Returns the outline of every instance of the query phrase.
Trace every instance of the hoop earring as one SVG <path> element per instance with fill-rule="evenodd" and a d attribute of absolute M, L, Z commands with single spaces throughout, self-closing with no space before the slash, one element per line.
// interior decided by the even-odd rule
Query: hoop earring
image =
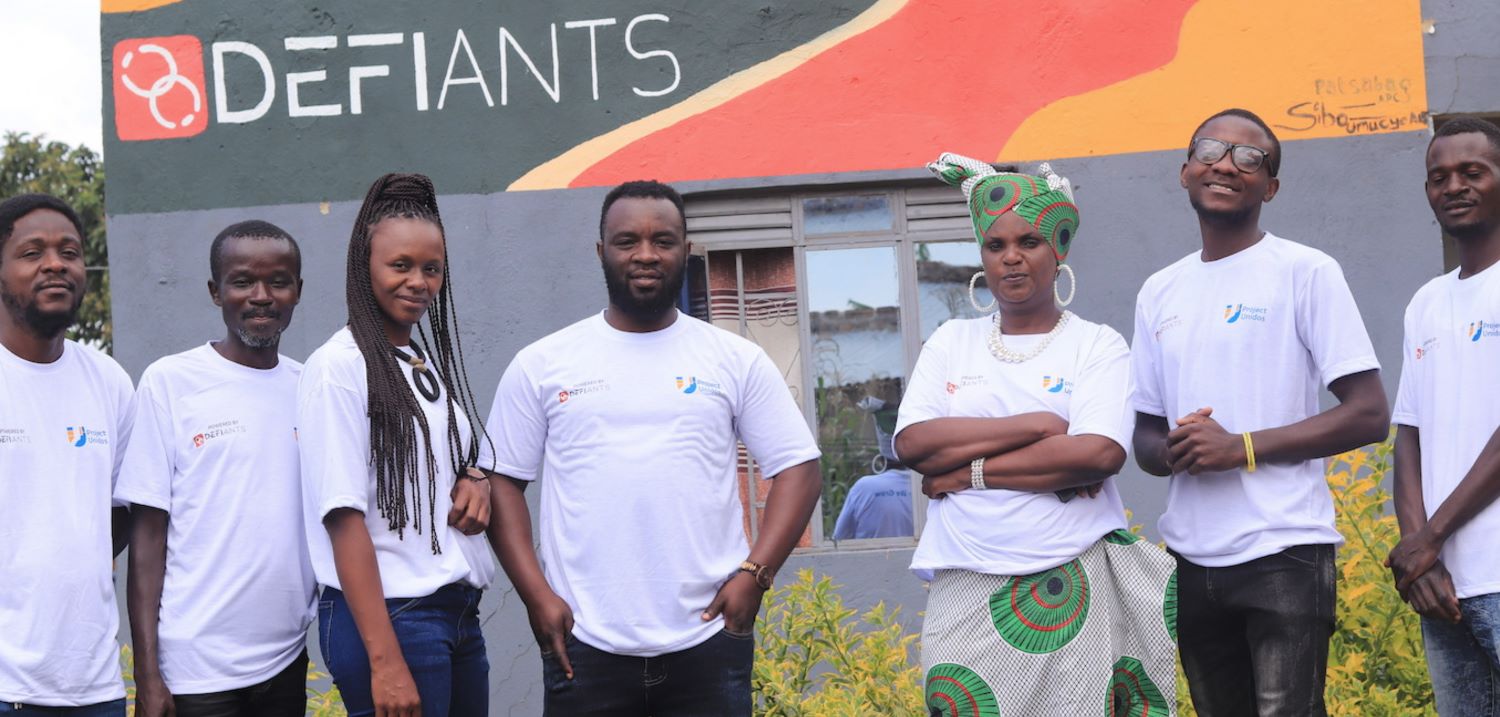
<path fill-rule="evenodd" d="M 1076 293 L 1077 285 L 1076 275 L 1073 269 L 1068 264 L 1060 264 L 1059 279 L 1064 270 L 1068 274 L 1070 286 L 1070 291 L 1065 300 L 1061 295 L 1058 290 L 1057 282 L 1054 283 L 1054 296 L 1057 303 L 1060 307 L 1066 307 L 1072 302 Z"/>
<path fill-rule="evenodd" d="M 980 278 L 984 276 L 984 272 L 981 270 L 973 275 L 969 283 L 968 297 L 971 304 L 979 313 L 987 313 L 996 307 L 998 300 L 993 298 L 988 305 L 981 305 L 978 301 L 975 294 L 976 284 Z"/>
<path fill-rule="evenodd" d="M 870 469 L 873 474 L 877 474 L 885 472 L 889 466 L 888 461 L 884 455 L 878 454 L 872 458 Z"/>

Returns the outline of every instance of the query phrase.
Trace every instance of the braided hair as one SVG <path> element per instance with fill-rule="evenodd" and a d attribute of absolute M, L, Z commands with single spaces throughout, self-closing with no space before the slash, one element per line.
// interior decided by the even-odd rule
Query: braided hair
<path fill-rule="evenodd" d="M 423 476 L 419 476 L 418 448 L 426 459 L 425 494 L 433 554 L 440 554 L 435 506 L 437 489 L 432 438 L 426 417 L 410 387 L 384 330 L 383 312 L 374 298 L 370 266 L 372 229 L 381 221 L 390 218 L 420 219 L 435 224 L 445 240 L 442 285 L 425 315 L 432 334 L 419 322 L 416 329 L 439 378 L 448 414 L 447 448 L 457 475 L 478 462 L 479 437 L 490 440 L 479 415 L 464 363 L 446 253 L 446 240 L 431 180 L 422 174 L 390 174 L 378 178 L 368 191 L 352 229 L 348 253 L 346 289 L 349 328 L 366 364 L 371 459 L 376 475 L 377 509 L 402 540 L 407 525 L 422 533 Z M 457 421 L 458 408 L 463 410 L 473 438 L 465 446 Z"/>

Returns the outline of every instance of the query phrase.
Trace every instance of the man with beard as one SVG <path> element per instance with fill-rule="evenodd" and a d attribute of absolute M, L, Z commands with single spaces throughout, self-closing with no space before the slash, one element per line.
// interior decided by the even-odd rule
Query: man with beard
<path fill-rule="evenodd" d="M 131 503 L 134 520 L 129 565 L 128 605 L 135 656 L 138 716 L 302 715 L 305 708 L 306 632 L 315 610 L 314 583 L 302 523 L 294 397 L 302 365 L 278 354 L 279 338 L 290 322 L 302 288 L 300 248 L 287 232 L 267 222 L 251 220 L 231 225 L 214 238 L 210 250 L 208 294 L 221 311 L 227 331 L 221 340 L 155 361 L 143 374 L 137 395 L 133 439 L 127 450 L 114 498 Z"/>
<path fill-rule="evenodd" d="M 1273 132 L 1254 113 L 1234 108 L 1212 116 L 1195 130 L 1179 179 L 1200 222 L 1201 248 L 1150 277 L 1138 294 L 1132 360 L 1136 385 L 1131 402 L 1136 413 L 1135 458 L 1148 473 L 1171 477 L 1167 507 L 1157 527 L 1178 561 L 1178 633 L 1181 657 L 1195 707 L 1204 717 L 1322 715 L 1328 640 L 1334 628 L 1335 552 L 1341 542 L 1321 458 L 1384 439 L 1389 415 L 1372 345 L 1337 261 L 1320 251 L 1276 236 L 1260 228 L 1261 207 L 1276 196 L 1281 149 Z M 1339 404 L 1319 413 L 1319 389 L 1326 385 Z"/>
<path fill-rule="evenodd" d="M 1393 420 L 1397 426 L 1395 449 L 1395 510 L 1403 537 L 1388 558 L 1401 595 L 1421 614 L 1428 665 L 1440 715 L 1494 717 L 1500 707 L 1500 561 L 1494 556 L 1500 537 L 1500 371 L 1500 269 L 1493 268 L 1500 259 L 1500 127 L 1480 119 L 1459 118 L 1440 127 L 1426 154 L 1426 195 L 1439 223 L 1457 244 L 1460 266 L 1455 270 L 1430 281 L 1417 292 L 1406 311 L 1403 367 Z"/>
<path fill-rule="evenodd" d="M 65 202 L 49 195 L 25 194 L 0 202 L 0 432 L 0 556 L 0 702 L 0 713 L 124 717 L 125 696 L 115 639 L 118 623 L 112 575 L 112 557 L 123 548 L 129 516 L 121 507 L 111 511 L 111 491 L 130 432 L 132 387 L 126 372 L 106 354 L 66 339 L 64 332 L 74 322 L 85 292 L 84 231 L 78 216 Z"/>
<path fill-rule="evenodd" d="M 501 379 L 487 424 L 495 444 L 481 449 L 480 465 L 506 479 L 491 481 L 495 518 L 489 528 L 492 545 L 523 601 L 542 655 L 546 715 L 749 715 L 754 623 L 764 591 L 806 527 L 820 489 L 819 451 L 780 374 L 762 350 L 744 339 L 689 317 L 675 309 L 689 252 L 681 197 L 669 185 L 639 180 L 612 189 L 604 200 L 597 248 L 610 300 L 606 310 L 538 341 L 519 352 Z M 737 481 L 737 443 L 741 440 L 773 483 L 754 546 L 745 540 Z M 533 545 L 524 488 L 542 478 L 540 562 Z"/>

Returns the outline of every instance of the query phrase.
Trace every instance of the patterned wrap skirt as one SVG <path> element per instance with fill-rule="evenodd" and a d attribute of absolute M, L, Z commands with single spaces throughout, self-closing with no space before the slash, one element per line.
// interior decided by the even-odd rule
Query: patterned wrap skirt
<path fill-rule="evenodd" d="M 932 582 L 921 638 L 927 714 L 945 717 L 1076 717 L 1094 714 L 1111 717 L 1167 717 L 1176 715 L 1176 576 L 1174 560 L 1165 551 L 1121 529 L 1105 536 L 1072 562 L 1029 576 L 996 576 L 961 570 L 939 570 Z"/>

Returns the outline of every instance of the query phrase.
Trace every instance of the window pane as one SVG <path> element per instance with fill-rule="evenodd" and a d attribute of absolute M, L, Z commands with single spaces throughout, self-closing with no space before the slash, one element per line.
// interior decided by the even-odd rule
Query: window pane
<path fill-rule="evenodd" d="M 894 465 L 889 441 L 904 383 L 904 363 L 895 247 L 807 251 L 807 279 L 818 440 L 822 452 L 824 536 L 832 539 L 912 536 L 911 476 Z"/>
<path fill-rule="evenodd" d="M 983 315 L 971 305 L 968 292 L 969 282 L 973 275 L 982 269 L 978 244 L 972 241 L 954 242 L 929 242 L 916 244 L 917 276 L 919 301 L 918 310 L 921 340 L 924 344 L 938 326 L 952 318 L 974 318 Z M 981 304 L 989 304 L 993 299 L 981 279 L 976 290 L 976 297 Z"/>
<path fill-rule="evenodd" d="M 803 233 L 809 236 L 847 233 L 889 231 L 893 226 L 888 194 L 809 198 L 803 200 Z"/>

